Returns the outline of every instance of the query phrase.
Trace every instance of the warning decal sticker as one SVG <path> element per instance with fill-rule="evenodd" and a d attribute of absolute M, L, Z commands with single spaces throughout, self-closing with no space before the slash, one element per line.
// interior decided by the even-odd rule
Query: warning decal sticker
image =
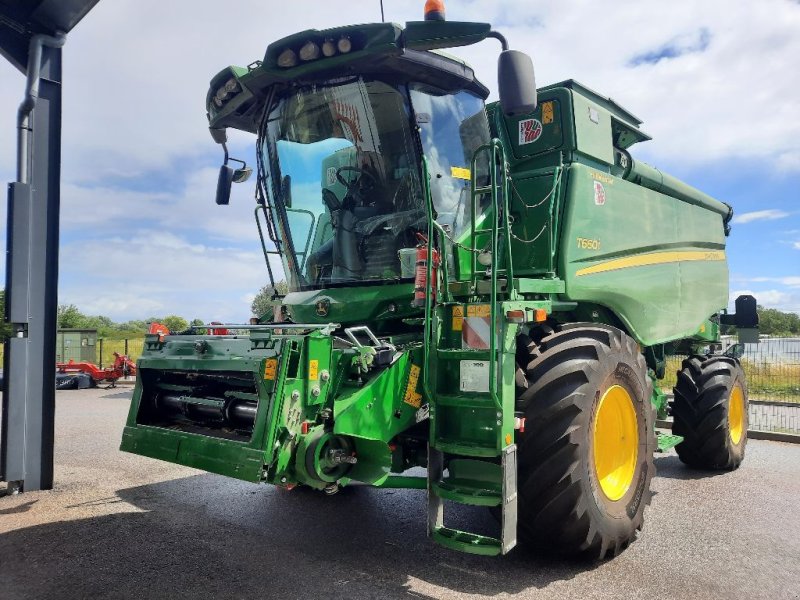
<path fill-rule="evenodd" d="M 542 135 L 542 123 L 537 119 L 524 119 L 519 122 L 519 145 L 523 145 L 535 142 Z"/>
<path fill-rule="evenodd" d="M 462 327 L 464 318 L 464 306 L 454 306 L 452 314 L 452 331 L 462 331 Z"/>
<path fill-rule="evenodd" d="M 606 195 L 604 187 L 602 183 L 598 181 L 594 181 L 594 203 L 599 206 L 604 205 L 606 200 Z"/>
<path fill-rule="evenodd" d="M 421 405 L 422 396 L 416 390 L 418 383 L 420 371 L 420 366 L 411 364 L 408 381 L 404 396 L 404 402 L 415 408 L 419 408 Z"/>
<path fill-rule="evenodd" d="M 308 377 L 310 381 L 314 381 L 318 380 L 319 361 L 315 359 L 309 361 L 309 368 Z"/>
<path fill-rule="evenodd" d="M 274 380 L 276 379 L 278 360 L 273 358 L 270 358 L 265 361 L 264 376 L 264 380 Z"/>
<path fill-rule="evenodd" d="M 548 124 L 554 122 L 554 115 L 553 102 L 549 101 L 542 104 L 542 120 L 543 124 Z"/>

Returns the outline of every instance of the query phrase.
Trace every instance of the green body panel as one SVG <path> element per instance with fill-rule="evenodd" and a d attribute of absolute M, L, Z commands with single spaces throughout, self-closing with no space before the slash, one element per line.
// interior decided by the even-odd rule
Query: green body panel
<path fill-rule="evenodd" d="M 692 336 L 706 319 L 728 303 L 728 268 L 724 253 L 725 241 L 722 218 L 719 214 L 647 189 L 580 164 L 574 164 L 569 168 L 560 246 L 560 273 L 566 281 L 565 299 L 607 306 L 625 325 L 638 342 L 645 346 Z M 603 186 L 605 200 L 601 206 L 595 200 L 595 187 L 598 183 Z M 593 272 L 589 269 L 604 266 L 610 269 Z M 661 259 L 667 262 L 647 264 Z"/>
<path fill-rule="evenodd" d="M 214 439 L 201 435 L 181 433 L 145 426 L 125 426 L 120 450 L 227 476 L 257 483 L 263 479 L 262 471 L 265 464 L 265 453 L 261 450 L 248 447 L 235 442 Z"/>
<path fill-rule="evenodd" d="M 288 293 L 283 301 L 293 321 L 300 323 L 368 323 L 376 325 L 376 329 L 380 330 L 379 322 L 409 317 L 420 316 L 423 312 L 418 308 L 411 306 L 413 295 L 413 283 L 406 283 L 343 287 Z"/>
<path fill-rule="evenodd" d="M 411 362 L 420 363 L 420 351 L 405 353 L 366 385 L 343 388 L 334 406 L 334 433 L 352 437 L 354 441 L 356 454 L 362 458 L 354 467 L 349 476 L 357 480 L 375 484 L 380 483 L 389 475 L 391 464 L 391 452 L 387 444 L 395 435 L 404 431 L 416 423 L 416 414 L 419 406 L 405 401 Z"/>

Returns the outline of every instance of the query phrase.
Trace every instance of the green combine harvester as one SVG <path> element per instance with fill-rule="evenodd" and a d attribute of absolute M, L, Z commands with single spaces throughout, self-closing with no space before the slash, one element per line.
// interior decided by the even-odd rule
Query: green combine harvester
<path fill-rule="evenodd" d="M 225 150 L 216 203 L 227 204 L 232 183 L 247 179 L 251 169 L 229 166 L 226 128 L 255 133 L 257 164 L 255 215 L 271 280 L 279 259 L 288 288 L 277 312 L 248 325 L 216 326 L 211 335 L 148 335 L 121 449 L 247 481 L 269 483 L 288 489 L 302 484 L 332 494 L 348 483 L 427 490 L 429 535 L 442 546 L 476 554 L 505 554 L 520 542 L 550 551 L 601 558 L 617 554 L 634 539 L 650 496 L 654 452 L 675 446 L 685 464 L 706 469 L 736 469 L 744 458 L 748 419 L 747 385 L 735 351 L 719 355 L 720 325 L 735 324 L 744 333 L 756 331 L 755 299 L 741 296 L 735 314 L 728 314 L 728 271 L 725 249 L 732 208 L 630 156 L 629 147 L 648 138 L 636 117 L 615 102 L 572 80 L 536 89 L 530 57 L 512 49 L 489 24 L 445 21 L 441 2 L 428 2 L 425 21 L 358 25 L 298 33 L 270 44 L 263 59 L 244 67 L 227 67 L 212 79 L 206 103 L 212 136 Z M 498 102 L 484 105 L 489 92 L 466 63 L 439 50 L 478 43 L 489 38 L 500 42 Z M 448 528 L 444 503 L 486 506 L 499 518 L 496 536 Z M 660 388 L 668 354 L 687 354 L 671 403 Z M 656 434 L 655 423 L 673 414 L 673 435 Z"/>

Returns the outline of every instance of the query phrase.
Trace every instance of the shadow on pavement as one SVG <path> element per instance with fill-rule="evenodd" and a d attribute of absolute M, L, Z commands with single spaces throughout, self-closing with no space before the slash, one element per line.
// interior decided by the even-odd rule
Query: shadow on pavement
<path fill-rule="evenodd" d="M 656 455 L 654 460 L 656 468 L 656 476 L 665 478 L 685 480 L 692 480 L 705 479 L 730 473 L 730 471 L 722 470 L 715 470 L 697 469 L 691 468 L 681 462 L 677 455 L 661 456 Z"/>
<path fill-rule="evenodd" d="M 204 474 L 181 479 L 121 490 L 119 496 L 132 511 L 69 521 L 69 513 L 111 501 L 105 498 L 67 507 L 62 521 L 0 534 L 0 575 L 5 592 L 19 590 L 28 598 L 111 596 L 117 598 L 167 597 L 355 598 L 425 597 L 428 589 L 435 597 L 437 588 L 491 596 L 540 588 L 591 570 L 597 565 L 542 558 L 517 549 L 505 558 L 489 558 L 466 555 L 442 549 L 426 538 L 425 495 L 423 491 L 346 488 L 333 498 L 301 487 L 290 492 Z M 477 513 L 453 512 L 453 526 L 466 519 L 486 530 L 497 526 L 485 509 Z"/>

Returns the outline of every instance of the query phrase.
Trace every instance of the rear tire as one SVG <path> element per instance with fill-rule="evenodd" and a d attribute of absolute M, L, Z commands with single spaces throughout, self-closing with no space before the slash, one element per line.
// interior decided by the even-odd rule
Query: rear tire
<path fill-rule="evenodd" d="M 600 559 L 619 553 L 634 539 L 643 522 L 644 506 L 650 502 L 650 483 L 654 473 L 653 454 L 656 446 L 654 428 L 655 412 L 651 402 L 652 386 L 644 359 L 634 340 L 615 327 L 593 324 L 576 324 L 545 335 L 539 343 L 532 336 L 519 336 L 517 357 L 527 385 L 518 385 L 517 407 L 526 415 L 526 431 L 518 435 L 519 455 L 519 537 L 527 545 L 560 553 Z M 527 364 L 520 361 L 527 355 Z"/>
<path fill-rule="evenodd" d="M 674 390 L 672 413 L 674 418 L 673 433 L 685 438 L 675 449 L 681 461 L 694 468 L 728 470 L 736 469 L 744 459 L 747 440 L 748 418 L 748 399 L 745 375 L 738 360 L 723 356 L 706 357 L 694 356 L 684 360 Z"/>

